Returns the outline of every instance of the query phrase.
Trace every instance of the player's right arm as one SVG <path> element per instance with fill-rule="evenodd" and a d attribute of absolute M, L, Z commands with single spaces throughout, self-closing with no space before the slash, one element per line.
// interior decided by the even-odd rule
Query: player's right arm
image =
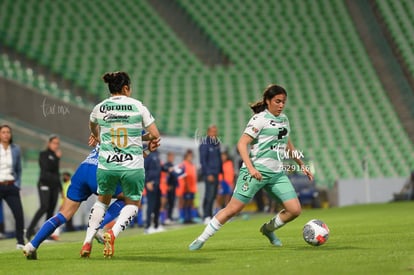
<path fill-rule="evenodd" d="M 257 138 L 261 131 L 264 125 L 264 121 L 261 116 L 255 114 L 249 121 L 237 145 L 238 150 L 241 157 L 250 175 L 254 178 L 258 180 L 262 180 L 262 175 L 254 166 L 250 158 L 248 150 L 248 146 L 253 142 L 253 140 Z"/>
<path fill-rule="evenodd" d="M 149 111 L 145 106 L 142 106 L 142 111 L 143 125 L 146 130 L 149 134 L 148 137 L 144 137 L 143 141 L 144 140 L 151 140 L 160 138 L 160 134 L 158 129 L 155 123 L 155 119 L 154 118 Z"/>
<path fill-rule="evenodd" d="M 160 138 L 160 134 L 158 129 L 154 121 L 153 123 L 152 123 L 147 127 L 146 128 L 146 129 L 148 132 L 149 133 L 148 140 L 155 140 Z"/>
<path fill-rule="evenodd" d="M 250 175 L 254 178 L 258 180 L 262 180 L 262 176 L 261 174 L 254 166 L 249 156 L 248 147 L 248 146 L 253 140 L 253 138 L 249 135 L 245 133 L 243 133 L 237 145 L 237 148 L 242 159 L 245 165 L 248 170 Z"/>
<path fill-rule="evenodd" d="M 142 141 L 149 141 L 159 139 L 160 135 L 160 134 L 155 124 L 156 123 L 151 123 L 146 129 L 148 132 L 143 135 L 142 137 Z M 150 128 L 152 129 L 149 129 Z"/>

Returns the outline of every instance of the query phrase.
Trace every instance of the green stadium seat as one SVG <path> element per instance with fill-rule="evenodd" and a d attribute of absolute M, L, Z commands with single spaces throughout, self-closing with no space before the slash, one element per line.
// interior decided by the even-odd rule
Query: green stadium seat
<path fill-rule="evenodd" d="M 356 32 L 343 1 L 300 1 L 283 0 L 275 2 L 210 0 L 200 1 L 178 0 L 178 4 L 184 8 L 215 44 L 230 57 L 233 65 L 228 67 L 206 68 L 183 44 L 146 1 L 131 1 L 114 7 L 109 0 L 101 0 L 98 11 L 93 2 L 51 1 L 43 5 L 37 1 L 4 0 L 2 4 L 6 11 L 0 10 L 0 35 L 5 45 L 11 45 L 31 59 L 50 68 L 53 72 L 82 87 L 93 97 L 101 99 L 107 97 L 107 89 L 100 78 L 105 71 L 126 70 L 133 76 L 134 94 L 151 109 L 164 133 L 189 135 L 196 129 L 205 129 L 210 123 L 217 123 L 227 146 L 235 146 L 251 114 L 248 104 L 261 98 L 261 93 L 267 84 L 276 82 L 286 87 L 289 94 L 287 110 L 294 131 L 292 136 L 305 149 L 312 147 L 315 161 L 328 163 L 318 165 L 320 182 L 332 183 L 338 176 L 348 178 L 361 177 L 360 161 L 366 154 L 366 143 L 375 150 L 367 157 L 374 168 L 370 172 L 374 177 L 403 175 L 409 168 L 410 162 L 400 160 L 411 156 L 404 153 L 394 154 L 395 150 L 412 153 L 413 145 L 404 134 L 393 137 L 390 133 L 402 132 L 402 128 Z M 404 13 L 414 4 L 406 0 L 396 1 L 376 1 L 396 38 L 403 37 L 405 42 L 400 42 L 400 51 L 407 60 L 412 60 L 412 34 L 413 19 Z M 1 74 L 33 85 L 54 95 L 66 94 L 13 61 L 2 58 Z M 78 102 L 79 98 L 66 95 L 73 102 Z M 112 30 L 110 40 L 106 37 L 108 29 Z M 391 115 L 381 116 L 381 109 Z M 34 12 L 18 13 L 19 9 Z M 395 168 L 382 170 L 387 165 Z M 399 21 L 389 19 L 401 16 Z M 275 38 L 283 43 L 274 44 Z M 279 20 L 274 20 L 275 11 Z M 347 49 L 339 52 L 335 49 Z M 85 9 L 90 16 L 85 16 Z"/>

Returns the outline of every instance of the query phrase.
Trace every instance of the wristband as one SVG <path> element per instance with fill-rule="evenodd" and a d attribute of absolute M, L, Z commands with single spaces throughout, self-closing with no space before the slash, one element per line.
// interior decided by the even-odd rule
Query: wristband
<path fill-rule="evenodd" d="M 146 149 L 142 152 L 147 156 L 152 152 L 148 149 Z"/>

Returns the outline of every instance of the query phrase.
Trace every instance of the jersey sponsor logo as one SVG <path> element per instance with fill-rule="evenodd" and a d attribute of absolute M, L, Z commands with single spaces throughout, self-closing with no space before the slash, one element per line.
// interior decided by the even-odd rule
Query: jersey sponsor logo
<path fill-rule="evenodd" d="M 288 125 L 287 124 L 286 122 L 278 122 L 274 120 L 270 120 L 269 123 L 270 125 L 275 127 L 279 127 L 279 129 L 284 128 Z"/>
<path fill-rule="evenodd" d="M 133 106 L 131 105 L 101 105 L 100 108 L 100 112 L 102 113 L 106 113 L 108 111 L 131 111 L 133 110 Z"/>
<path fill-rule="evenodd" d="M 288 131 L 284 126 L 283 128 L 279 128 L 279 132 L 278 137 L 279 140 L 282 139 L 287 135 Z"/>
<path fill-rule="evenodd" d="M 129 115 L 120 115 L 112 114 L 108 114 L 103 117 L 103 119 L 104 121 L 109 122 L 128 122 L 130 117 Z"/>
<path fill-rule="evenodd" d="M 107 163 L 117 162 L 118 163 L 129 161 L 131 161 L 133 160 L 133 156 L 131 154 L 127 153 L 128 154 L 121 154 L 109 155 L 107 158 Z"/>
<path fill-rule="evenodd" d="M 107 158 L 107 163 L 117 162 L 118 163 L 129 161 L 131 161 L 133 160 L 133 156 L 131 154 L 127 153 L 123 153 L 119 148 L 115 147 L 114 146 L 115 154 L 113 155 L 109 155 Z"/>
<path fill-rule="evenodd" d="M 258 133 L 259 131 L 259 129 L 255 127 L 254 126 L 253 124 L 249 124 L 248 123 L 247 128 L 250 128 L 251 129 L 253 133 Z"/>

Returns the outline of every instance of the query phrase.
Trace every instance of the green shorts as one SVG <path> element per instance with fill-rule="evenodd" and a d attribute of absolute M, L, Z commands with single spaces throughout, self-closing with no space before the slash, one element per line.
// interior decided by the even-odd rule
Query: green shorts
<path fill-rule="evenodd" d="M 98 168 L 97 173 L 97 178 L 98 188 L 97 193 L 100 195 L 113 195 L 115 192 L 117 184 L 120 183 L 123 191 L 124 196 L 134 201 L 137 201 L 141 199 L 142 193 L 144 188 L 145 174 L 144 169 L 138 169 L 125 171 L 107 170 Z"/>
<path fill-rule="evenodd" d="M 298 198 L 295 190 L 289 179 L 284 172 L 269 174 L 262 173 L 262 180 L 260 181 L 254 178 L 248 173 L 247 169 L 241 169 L 236 183 L 235 189 L 233 193 L 233 197 L 237 199 L 246 204 L 250 201 L 261 188 L 265 189 L 269 195 L 280 202 L 283 202 L 291 199 Z"/>

